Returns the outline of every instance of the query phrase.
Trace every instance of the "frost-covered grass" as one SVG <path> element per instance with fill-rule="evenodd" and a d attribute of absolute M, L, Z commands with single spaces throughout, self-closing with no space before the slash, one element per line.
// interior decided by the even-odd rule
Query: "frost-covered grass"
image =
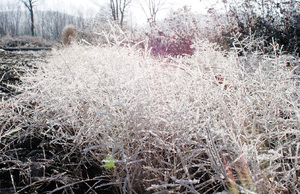
<path fill-rule="evenodd" d="M 299 78 L 290 67 L 286 67 L 285 56 L 274 55 L 270 56 L 254 53 L 239 58 L 233 51 L 224 53 L 205 41 L 198 41 L 195 45 L 196 50 L 193 56 L 172 59 L 158 60 L 143 52 L 130 48 L 113 46 L 109 47 L 94 47 L 74 44 L 61 50 L 54 51 L 46 64 L 41 64 L 37 72 L 31 73 L 29 69 L 27 74 L 22 78 L 23 84 L 18 87 L 23 93 L 1 103 L 1 127 L 0 140 L 5 140 L 8 136 L 32 135 L 44 138 L 52 145 L 60 146 L 59 153 L 52 154 L 54 165 L 59 165 L 50 177 L 57 175 L 68 177 L 72 182 L 55 177 L 68 186 L 57 187 L 57 191 L 74 187 L 78 183 L 94 181 L 89 187 L 90 191 L 111 185 L 115 192 L 126 193 L 164 192 L 185 193 L 211 193 L 226 190 L 231 192 L 260 193 L 300 192 L 300 145 Z M 97 169 L 94 176 L 86 177 L 79 173 L 79 168 L 91 166 Z M 66 172 L 61 169 L 74 169 Z"/>

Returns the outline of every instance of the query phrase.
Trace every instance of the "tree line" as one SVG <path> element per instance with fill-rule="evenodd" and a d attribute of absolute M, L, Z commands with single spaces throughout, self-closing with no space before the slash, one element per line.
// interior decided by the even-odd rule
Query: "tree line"
<path fill-rule="evenodd" d="M 40 37 L 51 40 L 55 40 L 58 39 L 60 34 L 65 25 L 72 24 L 78 28 L 82 28 L 84 23 L 84 19 L 82 17 L 78 17 L 70 15 L 56 11 L 36 11 L 34 33 L 32 33 L 32 28 L 30 24 L 30 20 L 28 20 L 29 16 L 28 12 L 19 10 L 13 11 L 0 12 L 0 36 L 4 36 L 8 34 L 12 36 L 32 35 L 33 34 Z"/>
<path fill-rule="evenodd" d="M 71 24 L 79 28 L 83 28 L 84 20 L 82 16 L 75 16 L 60 12 L 56 11 L 40 11 L 37 9 L 35 7 L 37 1 L 31 0 L 25 0 L 21 2 L 23 2 L 26 9 L 22 9 L 21 5 L 15 5 L 15 7 L 10 7 L 6 10 L 0 10 L 0 36 L 4 36 L 8 34 L 12 36 L 24 36 L 22 35 L 38 36 L 50 40 L 57 40 L 62 30 L 66 25 Z"/>
<path fill-rule="evenodd" d="M 300 34 L 300 0 L 219 0 L 219 5 L 223 6 L 222 11 L 218 10 L 213 6 L 207 9 L 208 16 L 210 17 L 209 25 L 213 27 L 214 32 L 209 32 L 210 36 L 216 34 L 211 40 L 217 42 L 222 45 L 232 45 L 232 36 L 239 34 L 240 38 L 245 38 L 250 35 L 257 37 L 263 37 L 267 41 L 263 44 L 268 44 L 275 39 L 279 44 L 284 45 L 288 51 L 299 54 Z M 89 26 L 91 22 L 80 16 L 74 16 L 54 11 L 45 11 L 47 12 L 38 11 L 38 2 L 44 0 L 19 0 L 26 9 L 25 10 L 18 6 L 9 11 L 3 10 L 0 13 L 0 37 L 9 34 L 16 36 L 25 35 L 40 36 L 47 39 L 54 40 L 58 38 L 63 27 L 68 24 L 72 24 L 79 29 L 84 29 L 88 23 Z M 170 24 L 169 28 L 175 28 L 168 31 L 173 31 L 176 41 L 173 40 L 174 36 L 166 37 L 166 33 L 162 35 L 158 28 L 157 15 L 162 9 L 166 8 L 166 0 L 106 0 L 106 5 L 101 5 L 98 3 L 104 1 L 92 0 L 98 6 L 101 17 L 95 19 L 99 22 L 105 22 L 107 18 L 117 24 L 122 28 L 126 26 L 126 21 L 129 8 L 133 5 L 139 6 L 146 16 L 149 25 L 152 31 L 157 31 L 158 37 L 152 37 L 154 43 L 159 42 L 161 38 L 165 39 L 169 39 L 174 42 L 183 42 L 185 46 L 186 42 L 192 43 L 194 36 L 191 32 L 199 33 L 199 29 L 195 21 L 178 19 L 176 23 L 172 24 L 172 17 L 182 17 L 179 15 L 171 16 L 164 21 L 165 28 Z M 190 22 L 189 29 L 183 29 L 183 33 L 187 32 L 189 34 L 178 34 L 179 26 L 187 26 L 187 22 Z M 200 0 L 201 3 L 206 0 Z"/>
<path fill-rule="evenodd" d="M 80 28 L 84 25 L 83 17 L 78 17 L 69 15 L 64 13 L 60 13 L 55 11 L 50 11 L 44 12 L 38 11 L 38 2 L 42 2 L 44 0 L 18 0 L 26 9 L 26 11 L 19 6 L 21 5 L 14 5 L 9 11 L 5 10 L 0 10 L 0 37 L 8 33 L 15 36 L 22 35 L 41 36 L 47 38 L 56 39 L 58 34 L 57 31 L 61 31 L 65 24 L 73 24 Z M 140 7 L 143 11 L 145 15 L 150 26 L 156 22 L 156 18 L 157 14 L 162 8 L 165 4 L 166 0 L 107 0 L 107 5 L 101 5 L 97 2 L 103 2 L 96 0 L 90 0 L 99 6 L 99 11 L 104 12 L 99 14 L 103 17 L 101 18 L 97 18 L 103 21 L 103 18 L 108 18 L 118 24 L 122 27 L 126 24 L 126 17 L 129 7 L 134 4 Z M 45 24 L 51 25 L 53 26 L 45 26 Z"/>

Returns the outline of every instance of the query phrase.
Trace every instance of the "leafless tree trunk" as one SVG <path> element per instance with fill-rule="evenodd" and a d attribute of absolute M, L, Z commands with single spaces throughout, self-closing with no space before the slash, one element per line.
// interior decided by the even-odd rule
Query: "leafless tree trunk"
<path fill-rule="evenodd" d="M 17 9 L 17 11 L 15 15 L 15 29 L 16 27 L 15 35 L 19 35 L 20 20 L 21 16 L 21 11 L 19 6 Z"/>
<path fill-rule="evenodd" d="M 128 5 L 133 1 L 131 0 L 110 0 L 110 7 L 112 18 L 113 20 L 118 22 L 122 28 L 122 25 L 123 27 L 125 13 L 128 7 Z"/>
<path fill-rule="evenodd" d="M 117 21 L 119 17 L 118 10 L 119 10 L 118 6 L 119 8 L 118 1 L 119 0 L 113 1 L 115 0 L 110 0 L 110 6 L 112 17 L 114 21 Z"/>
<path fill-rule="evenodd" d="M 30 12 L 31 26 L 31 35 L 33 36 L 35 35 L 34 31 L 35 27 L 34 22 L 34 7 L 36 3 L 37 2 L 40 0 L 21 0 L 26 7 L 29 11 Z"/>

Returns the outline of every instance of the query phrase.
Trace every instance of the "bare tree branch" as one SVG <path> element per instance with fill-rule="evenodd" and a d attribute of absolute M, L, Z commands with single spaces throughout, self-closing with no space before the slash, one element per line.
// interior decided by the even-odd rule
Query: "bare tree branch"
<path fill-rule="evenodd" d="M 138 0 L 138 3 L 142 9 L 147 18 L 147 22 L 148 22 L 150 26 L 152 26 L 156 23 L 157 13 L 162 9 L 166 2 L 166 0 Z"/>

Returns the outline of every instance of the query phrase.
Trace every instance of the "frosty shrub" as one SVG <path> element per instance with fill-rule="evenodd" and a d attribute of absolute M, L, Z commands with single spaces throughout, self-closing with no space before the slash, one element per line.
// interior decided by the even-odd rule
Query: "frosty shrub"
<path fill-rule="evenodd" d="M 284 50 L 290 53 L 299 55 L 300 51 L 299 48 L 300 38 L 299 40 L 300 24 L 299 26 L 300 18 L 299 10 L 300 8 L 300 1 L 290 1 L 286 2 L 282 1 L 268 0 L 263 1 L 255 0 L 251 1 L 247 0 L 236 1 L 228 0 L 224 0 L 223 2 L 225 14 L 217 19 L 226 18 L 223 23 L 224 27 L 223 33 L 225 40 L 229 41 L 233 33 L 241 33 L 242 38 L 246 38 L 249 34 L 255 34 L 256 38 L 265 37 L 265 46 L 268 46 L 274 38 L 279 44 L 284 45 Z M 217 16 L 219 12 L 212 12 L 211 15 Z"/>
<path fill-rule="evenodd" d="M 75 39 L 76 37 L 76 28 L 72 25 L 68 25 L 64 27 L 62 31 L 62 41 L 64 45 L 69 45 L 71 43 L 72 39 Z"/>
<path fill-rule="evenodd" d="M 106 47 L 92 47 L 73 44 L 59 51 L 53 51 L 53 56 L 34 73 L 30 71 L 22 78 L 23 85 L 18 86 L 22 94 L 1 103 L 1 129 L 0 138 L 4 143 L 10 139 L 31 135 L 46 140 L 39 145 L 47 155 L 39 154 L 46 173 L 51 168 L 52 175 L 44 173 L 43 181 L 56 181 L 57 185 L 53 192 L 73 188 L 81 184 L 87 187 L 86 191 L 105 192 L 100 189 L 109 189 L 117 193 L 212 193 L 227 190 L 232 192 L 261 193 L 300 192 L 299 178 L 300 146 L 299 77 L 293 73 L 295 69 L 287 68 L 285 56 L 280 54 L 266 55 L 254 53 L 239 57 L 235 51 L 225 53 L 216 45 L 196 39 L 192 47 L 195 53 L 190 56 L 178 57 L 167 63 L 158 61 L 131 48 L 114 46 Z M 24 182 L 35 188 L 30 175 L 30 165 L 25 161 L 14 162 L 7 156 L 3 161 L 9 161 L 11 169 L 19 169 L 24 175 Z M 3 153 L 9 154 L 10 147 L 1 147 Z"/>
<path fill-rule="evenodd" d="M 112 46 L 112 45 L 116 45 L 121 46 L 130 45 L 131 41 L 130 34 L 130 30 L 129 30 L 125 27 L 121 27 L 118 23 L 112 22 L 107 22 L 106 24 L 97 29 L 98 34 L 97 32 L 97 34 L 104 44 Z"/>
<path fill-rule="evenodd" d="M 127 28 L 126 27 L 122 27 L 118 24 L 115 22 L 110 21 L 106 22 L 99 22 L 95 21 L 93 22 L 87 23 L 84 30 L 80 33 L 80 37 L 81 41 L 90 43 L 88 44 L 91 45 L 110 45 L 108 46 L 117 45 L 123 45 L 121 46 L 128 45 L 132 45 L 134 41 L 133 40 L 132 36 L 133 36 L 132 32 Z"/>
<path fill-rule="evenodd" d="M 198 37 L 201 31 L 198 26 L 198 22 L 194 15 L 190 11 L 189 7 L 184 7 L 174 12 L 170 16 L 166 18 L 162 26 L 158 25 L 154 25 L 151 30 L 151 32 L 146 34 L 149 39 L 148 45 L 152 50 L 152 54 L 155 56 L 165 56 L 169 55 L 174 56 L 182 56 L 187 54 L 190 55 L 193 53 L 193 49 L 191 47 L 195 38 Z"/>
<path fill-rule="evenodd" d="M 218 15 L 213 11 L 211 9 L 211 15 L 197 15 L 193 13 L 189 7 L 185 6 L 184 7 L 173 12 L 168 16 L 166 18 L 163 23 L 156 23 L 156 25 L 152 25 L 151 32 L 146 33 L 147 38 L 149 39 L 148 43 L 148 47 L 152 49 L 152 54 L 156 56 L 176 56 L 193 55 L 194 50 L 191 46 L 194 44 L 195 40 L 199 38 L 208 40 L 211 42 L 217 43 L 225 49 L 229 49 L 230 43 L 229 38 L 225 37 L 226 27 L 224 17 Z"/>

